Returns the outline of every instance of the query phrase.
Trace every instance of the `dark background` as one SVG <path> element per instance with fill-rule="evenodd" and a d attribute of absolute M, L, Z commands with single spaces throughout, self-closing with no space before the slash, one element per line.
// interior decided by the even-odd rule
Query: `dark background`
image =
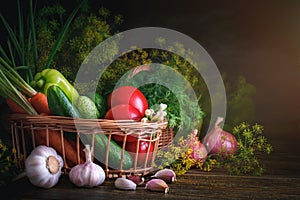
<path fill-rule="evenodd" d="M 225 71 L 232 80 L 236 79 L 240 74 L 246 77 L 247 81 L 256 87 L 255 103 L 256 107 L 256 121 L 264 125 L 267 137 L 276 145 L 278 140 L 283 142 L 277 144 L 289 146 L 290 141 L 297 142 L 300 138 L 300 79 L 299 57 L 300 19 L 300 1 L 293 0 L 283 1 L 274 0 L 254 1 L 206 1 L 202 0 L 184 1 L 154 0 L 150 1 L 132 0 L 125 1 L 109 0 L 98 1 L 94 0 L 90 2 L 96 6 L 102 5 L 115 14 L 123 14 L 124 20 L 120 30 L 126 30 L 134 28 L 152 26 L 173 29 L 189 36 L 197 41 L 205 48 L 221 71 Z M 1 6 L 1 13 L 13 21 L 17 10 L 13 1 Z M 73 6 L 74 1 L 61 1 L 66 5 Z M 39 1 L 40 6 L 48 1 Z"/>

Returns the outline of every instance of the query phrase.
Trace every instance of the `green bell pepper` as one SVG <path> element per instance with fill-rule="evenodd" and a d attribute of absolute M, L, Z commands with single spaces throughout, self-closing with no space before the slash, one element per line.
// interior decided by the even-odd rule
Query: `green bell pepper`
<path fill-rule="evenodd" d="M 31 81 L 30 85 L 38 91 L 43 92 L 41 93 L 47 94 L 47 91 L 50 86 L 55 85 L 59 86 L 62 89 L 66 95 L 71 101 L 71 102 L 75 102 L 78 98 L 79 97 L 79 93 L 77 91 L 73 86 L 58 70 L 54 69 L 44 69 L 44 70 L 36 74 L 33 81 Z"/>

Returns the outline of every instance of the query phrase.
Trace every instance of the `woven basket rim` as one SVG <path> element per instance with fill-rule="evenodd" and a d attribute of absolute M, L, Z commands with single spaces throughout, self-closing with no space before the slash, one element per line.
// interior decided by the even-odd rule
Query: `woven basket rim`
<path fill-rule="evenodd" d="M 131 120 L 120 120 L 98 119 L 91 119 L 75 118 L 63 116 L 45 115 L 39 115 L 17 114 L 12 114 L 7 118 L 11 121 L 19 121 L 31 123 L 42 124 L 46 125 L 49 124 L 55 124 L 61 126 L 69 126 L 71 125 L 83 127 L 99 126 L 105 128 L 122 128 L 127 129 L 125 128 L 136 129 L 164 129 L 167 127 L 168 123 L 167 121 L 159 122 L 142 122 Z"/>

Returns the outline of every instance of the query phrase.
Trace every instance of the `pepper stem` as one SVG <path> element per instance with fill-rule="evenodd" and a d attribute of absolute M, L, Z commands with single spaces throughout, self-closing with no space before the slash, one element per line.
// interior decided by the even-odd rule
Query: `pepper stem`
<path fill-rule="evenodd" d="M 44 84 L 45 84 L 45 80 L 42 78 L 35 82 L 36 85 L 34 86 L 37 88 L 43 88 Z"/>
<path fill-rule="evenodd" d="M 52 174 L 56 174 L 59 170 L 59 163 L 58 159 L 54 156 L 49 156 L 46 161 L 46 167 L 49 171 Z"/>

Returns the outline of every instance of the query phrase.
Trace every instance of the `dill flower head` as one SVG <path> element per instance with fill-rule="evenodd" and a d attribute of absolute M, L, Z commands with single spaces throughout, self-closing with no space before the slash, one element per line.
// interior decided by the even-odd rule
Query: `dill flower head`
<path fill-rule="evenodd" d="M 213 166 L 217 164 L 217 161 L 208 157 L 205 159 L 196 159 L 193 155 L 194 152 L 193 145 L 198 144 L 197 142 L 199 142 L 198 138 L 194 132 L 193 132 L 186 137 L 187 138 L 180 137 L 176 144 L 172 144 L 157 151 L 156 160 L 158 164 L 157 167 L 161 169 L 167 167 L 171 169 L 175 172 L 177 176 L 185 174 L 190 168 L 194 167 L 198 168 L 203 171 L 210 171 L 213 167 Z"/>
<path fill-rule="evenodd" d="M 1 139 L 0 140 L 0 169 L 0 174 L 7 172 L 15 163 L 15 160 L 13 158 L 13 154 L 15 151 L 15 149 L 11 149 L 11 150 L 5 145 Z"/>

